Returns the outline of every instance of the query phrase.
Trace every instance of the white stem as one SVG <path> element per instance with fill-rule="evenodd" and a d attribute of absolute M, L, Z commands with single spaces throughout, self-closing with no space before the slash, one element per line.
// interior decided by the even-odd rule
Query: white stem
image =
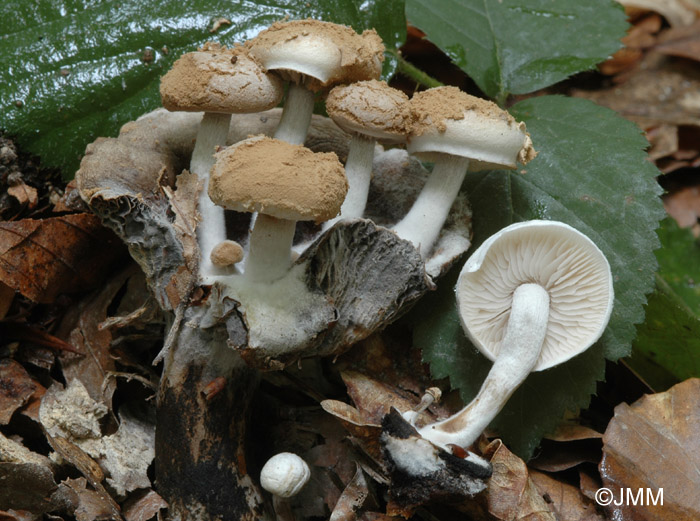
<path fill-rule="evenodd" d="M 315 94 L 302 85 L 294 82 L 289 84 L 287 96 L 280 121 L 274 135 L 275 138 L 296 145 L 303 145 L 310 125 L 314 106 Z"/>
<path fill-rule="evenodd" d="M 196 138 L 195 146 L 192 155 L 189 170 L 203 180 L 203 188 L 199 195 L 198 206 L 200 221 L 197 228 L 197 236 L 200 252 L 200 276 L 204 281 L 208 281 L 212 275 L 223 275 L 229 271 L 214 266 L 210 259 L 211 250 L 218 244 L 226 239 L 226 231 L 224 209 L 214 204 L 208 195 L 209 173 L 214 163 L 213 155 L 219 146 L 225 146 L 231 119 L 231 114 L 204 113 Z"/>
<path fill-rule="evenodd" d="M 291 248 L 294 236 L 296 221 L 280 219 L 259 213 L 256 219 L 250 234 L 248 256 L 245 262 L 244 277 L 254 282 L 271 282 L 283 276 L 289 269 L 291 265 Z"/>
<path fill-rule="evenodd" d="M 339 220 L 344 219 L 359 218 L 363 215 L 367 200 L 371 178 L 374 153 L 376 139 L 359 134 L 354 134 L 349 145 L 348 157 L 345 166 L 345 171 L 349 187 L 346 197 L 341 207 L 341 212 L 339 216 L 324 223 L 323 230 L 327 229 Z"/>
<path fill-rule="evenodd" d="M 467 158 L 449 155 L 444 155 L 435 163 L 433 171 L 418 197 L 409 211 L 400 222 L 395 225 L 393 229 L 400 237 L 409 241 L 420 251 L 422 257 L 426 259 L 430 253 L 462 184 L 469 162 Z"/>
<path fill-rule="evenodd" d="M 498 414 L 512 394 L 521 384 L 536 365 L 540 354 L 546 333 L 549 314 L 549 295 L 545 289 L 537 284 L 523 284 L 515 290 L 506 332 L 501 349 L 477 396 L 460 412 L 445 420 L 425 426 L 419 430 L 420 435 L 438 445 L 455 444 L 465 448 L 471 445 Z"/>

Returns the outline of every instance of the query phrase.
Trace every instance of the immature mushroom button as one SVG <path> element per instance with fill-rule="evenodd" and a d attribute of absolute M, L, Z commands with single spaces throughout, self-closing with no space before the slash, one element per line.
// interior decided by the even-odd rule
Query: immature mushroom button
<path fill-rule="evenodd" d="M 211 252 L 211 261 L 214 266 L 221 267 L 226 267 L 231 266 L 243 260 L 244 254 L 243 248 L 241 246 L 238 242 L 230 240 L 225 240 L 215 246 Z"/>
<path fill-rule="evenodd" d="M 310 470 L 306 462 L 296 454 L 287 452 L 283 452 L 274 456 L 267 461 L 263 467 L 260 477 L 261 486 L 267 491 L 276 496 L 283 498 L 288 498 L 298 494 L 308 481 L 310 477 Z"/>
<path fill-rule="evenodd" d="M 440 87 L 417 93 L 409 102 L 413 120 L 409 132 L 407 151 L 423 160 L 435 162 L 432 174 L 409 212 L 394 228 L 399 236 L 413 243 L 425 259 L 429 255 L 464 179 L 467 169 L 478 170 L 497 168 L 515 168 L 517 160 L 524 164 L 536 156 L 523 123 L 518 123 L 506 112 L 493 103 L 467 94 L 454 87 Z"/>
<path fill-rule="evenodd" d="M 614 295 L 610 267 L 604 255 L 588 237 L 566 224 L 552 221 L 531 221 L 515 224 L 505 228 L 482 244 L 467 261 L 458 280 L 456 290 L 459 312 L 464 329 L 477 348 L 494 363 L 477 396 L 461 411 L 448 419 L 423 427 L 419 432 L 422 436 L 439 445 L 455 444 L 466 447 L 472 444 L 498 413 L 511 395 L 531 371 L 543 370 L 566 361 L 585 350 L 600 338 L 610 318 Z"/>
<path fill-rule="evenodd" d="M 219 272 L 211 261 L 211 251 L 218 244 L 226 239 L 226 233 L 223 209 L 213 204 L 207 194 L 209 172 L 214 162 L 213 155 L 217 147 L 225 146 L 232 113 L 251 113 L 266 110 L 277 105 L 283 96 L 282 82 L 278 77 L 266 73 L 255 59 L 251 57 L 242 45 L 229 50 L 214 43 L 207 43 L 198 51 L 185 54 L 174 63 L 173 67 L 161 80 L 160 90 L 163 106 L 169 111 L 203 111 L 204 115 L 197 135 L 189 169 L 205 182 L 199 197 L 198 208 L 201 218 L 197 233 L 201 254 L 200 275 L 204 279 Z"/>
<path fill-rule="evenodd" d="M 315 92 L 339 83 L 347 83 L 379 77 L 384 56 L 384 45 L 375 30 L 366 30 L 361 35 L 346 26 L 315 20 L 298 20 L 276 23 L 246 43 L 253 55 L 269 70 L 274 70 L 291 82 L 280 123 L 274 137 L 295 144 L 302 144 L 305 139 L 313 109 Z"/>
<path fill-rule="evenodd" d="M 256 282 L 271 282 L 283 276 L 291 266 L 291 250 L 296 221 L 302 220 L 325 221 L 337 215 L 347 191 L 347 183 L 342 165 L 334 153 L 315 153 L 300 145 L 294 145 L 275 139 L 257 136 L 240 142 L 217 153 L 209 189 L 210 196 L 215 203 L 231 210 L 258 213 L 249 241 L 249 252 L 245 262 L 244 277 Z"/>
<path fill-rule="evenodd" d="M 367 199 L 371 177 L 374 152 L 376 142 L 393 143 L 405 142 L 409 117 L 408 98 L 403 92 L 388 86 L 385 81 L 367 80 L 348 85 L 335 87 L 330 91 L 326 101 L 326 110 L 335 123 L 352 136 L 345 168 L 349 186 L 348 194 L 342 206 L 340 218 L 351 218 L 362 217 Z"/>

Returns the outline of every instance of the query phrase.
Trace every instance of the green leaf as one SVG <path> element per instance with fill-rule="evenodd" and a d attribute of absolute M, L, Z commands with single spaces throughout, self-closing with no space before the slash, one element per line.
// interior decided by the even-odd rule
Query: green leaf
<path fill-rule="evenodd" d="M 620 39 L 624 36 L 627 26 L 624 12 L 620 5 L 612 0 L 445 0 L 438 2 L 431 0 L 406 0 L 406 15 L 410 23 L 422 30 L 430 40 L 451 57 L 453 61 L 469 75 L 488 96 L 503 101 L 508 94 L 523 94 L 549 86 L 575 73 L 592 68 L 621 47 Z"/>
<path fill-rule="evenodd" d="M 700 245 L 689 230 L 679 228 L 673 219 L 667 218 L 658 232 L 663 247 L 656 254 L 659 264 L 656 286 L 656 290 L 649 300 L 646 309 L 646 321 L 637 328 L 637 337 L 634 343 L 634 354 L 629 364 L 657 390 L 661 390 L 678 381 L 700 376 Z M 669 380 L 668 372 L 675 378 L 676 382 Z"/>
<path fill-rule="evenodd" d="M 647 144 L 638 127 L 608 110 L 585 100 L 555 96 L 544 96 L 521 101 L 510 110 L 517 119 L 525 121 L 539 155 L 526 167 L 526 173 L 514 171 L 468 173 L 464 186 L 472 203 L 475 247 L 502 228 L 514 222 L 532 219 L 546 219 L 566 222 L 589 236 L 607 256 L 612 268 L 616 296 L 611 320 L 601 340 L 586 352 L 561 366 L 531 375 L 514 395 L 492 425 L 503 437 L 510 448 L 523 457 L 529 457 L 543 435 L 555 427 L 567 411 L 574 411 L 586 406 L 598 380 L 604 377 L 604 358 L 614 360 L 629 354 L 636 324 L 643 320 L 645 295 L 653 289 L 656 261 L 653 250 L 658 247 L 658 239 L 654 231 L 664 214 L 659 195 L 661 190 L 655 180 L 658 171 L 646 158 L 644 150 Z M 454 279 L 441 282 L 439 290 L 423 302 L 417 313 L 421 320 L 415 331 L 415 340 L 436 377 L 449 376 L 452 386 L 460 388 L 463 400 L 469 401 L 476 393 L 490 365 L 469 343 L 460 330 L 453 295 Z"/>
<path fill-rule="evenodd" d="M 68 176 L 72 176 L 87 144 L 100 136 L 114 136 L 123 124 L 161 105 L 158 90 L 160 79 L 182 53 L 191 51 L 210 39 L 228 45 L 251 38 L 270 24 L 287 16 L 294 18 L 310 17 L 349 25 L 358 31 L 375 27 L 389 49 L 394 49 L 405 40 L 405 24 L 403 0 L 326 0 L 310 2 L 302 0 L 194 0 L 184 2 L 180 0 L 4 0 L 0 5 L 0 128 L 17 137 L 21 145 L 41 156 L 44 164 L 61 167 Z M 210 33 L 215 21 L 222 18 L 230 20 L 232 24 L 224 24 L 214 33 Z M 388 56 L 385 73 L 389 75 L 396 65 L 394 57 Z"/>

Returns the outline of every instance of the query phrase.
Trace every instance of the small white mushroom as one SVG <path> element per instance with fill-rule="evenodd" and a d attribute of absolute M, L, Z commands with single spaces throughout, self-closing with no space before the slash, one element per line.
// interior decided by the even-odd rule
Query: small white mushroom
<path fill-rule="evenodd" d="M 594 243 L 582 233 L 563 223 L 550 221 L 529 221 L 508 226 L 484 242 L 467 261 L 457 282 L 456 293 L 462 325 L 475 346 L 494 363 L 477 396 L 460 412 L 445 420 L 425 426 L 418 431 L 425 438 L 440 446 L 452 444 L 468 448 L 495 417 L 515 390 L 531 371 L 543 370 L 566 361 L 584 351 L 600 338 L 609 320 L 614 298 L 612 276 L 607 259 Z"/>
<path fill-rule="evenodd" d="M 454 87 L 439 87 L 417 93 L 409 102 L 413 120 L 409 133 L 407 151 L 422 160 L 435 162 L 432 174 L 412 207 L 403 219 L 394 226 L 394 231 L 401 237 L 413 243 L 419 250 L 424 259 L 428 257 L 458 193 L 468 168 L 473 171 L 500 168 L 516 168 L 516 162 L 526 163 L 536 155 L 523 123 L 519 123 L 505 111 L 492 102 L 471 96 Z"/>
<path fill-rule="evenodd" d="M 311 120 L 316 92 L 339 83 L 345 83 L 378 78 L 381 72 L 384 47 L 375 30 L 368 30 L 359 35 L 351 27 L 309 19 L 275 23 L 246 44 L 254 56 L 269 70 L 279 72 L 284 79 L 290 81 L 289 88 L 281 120 L 274 137 L 293 144 L 303 144 Z"/>
<path fill-rule="evenodd" d="M 267 461 L 261 470 L 260 481 L 261 485 L 265 490 L 278 497 L 287 498 L 291 497 L 299 493 L 309 480 L 310 476 L 310 470 L 306 462 L 296 454 L 288 452 L 283 452 L 274 456 Z"/>

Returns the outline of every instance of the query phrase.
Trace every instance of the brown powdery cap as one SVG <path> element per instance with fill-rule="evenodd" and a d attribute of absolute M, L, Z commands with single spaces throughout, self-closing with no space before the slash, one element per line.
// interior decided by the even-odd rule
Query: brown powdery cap
<path fill-rule="evenodd" d="M 405 141 L 410 115 L 408 98 L 403 92 L 388 86 L 386 82 L 375 80 L 368 80 L 346 85 L 334 87 L 330 92 L 326 101 L 326 110 L 335 123 L 347 132 L 366 135 L 381 140 L 395 143 Z"/>
<path fill-rule="evenodd" d="M 371 29 L 359 34 L 348 26 L 308 19 L 283 22 L 276 22 L 253 39 L 246 42 L 252 54 L 269 70 L 276 70 L 287 80 L 298 81 L 301 75 L 305 76 L 304 83 L 307 88 L 317 91 L 339 83 L 348 83 L 379 78 L 384 58 L 385 48 L 381 39 L 375 30 Z"/>
<path fill-rule="evenodd" d="M 209 195 L 216 204 L 228 209 L 245 212 L 258 212 L 278 218 L 292 220 L 311 220 L 319 222 L 329 220 L 337 215 L 347 192 L 348 186 L 343 167 L 335 153 L 315 153 L 301 145 L 294 145 L 272 138 L 257 136 L 238 143 L 215 154 L 216 162 L 212 169 L 209 184 Z"/>
<path fill-rule="evenodd" d="M 418 154 L 429 160 L 432 153 L 445 153 L 471 158 L 469 171 L 497 168 L 515 168 L 517 160 L 524 164 L 537 156 L 524 123 L 518 122 L 507 112 L 493 102 L 472 96 L 455 87 L 439 87 L 416 93 L 409 103 L 412 118 L 407 148 L 410 153 Z"/>
<path fill-rule="evenodd" d="M 174 63 L 173 67 L 161 80 L 160 90 L 163 106 L 170 111 L 199 111 L 221 113 L 251 113 L 270 109 L 279 103 L 283 95 L 283 85 L 279 78 L 271 74 L 267 74 L 263 68 L 248 52 L 244 45 L 229 49 L 216 44 L 208 43 L 197 51 L 185 54 Z"/>

